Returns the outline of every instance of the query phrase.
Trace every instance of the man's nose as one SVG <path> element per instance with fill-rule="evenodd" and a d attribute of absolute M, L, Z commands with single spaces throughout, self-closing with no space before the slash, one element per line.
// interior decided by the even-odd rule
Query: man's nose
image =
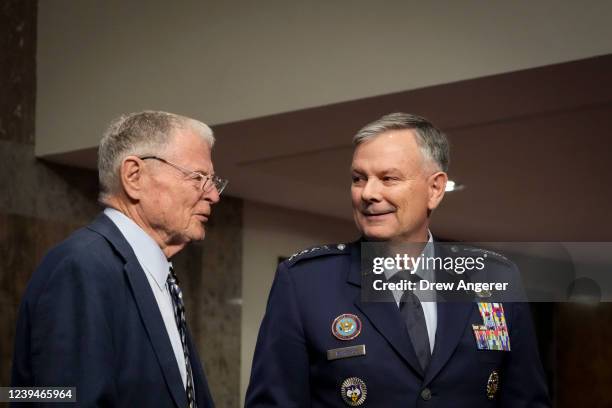
<path fill-rule="evenodd" d="M 203 193 L 202 199 L 209 202 L 210 204 L 214 204 L 220 201 L 220 194 L 215 186 L 209 191 Z"/>
<path fill-rule="evenodd" d="M 362 200 L 368 202 L 376 202 L 381 200 L 381 188 L 380 184 L 378 180 L 373 178 L 369 178 L 366 183 L 362 190 L 361 195 Z"/>

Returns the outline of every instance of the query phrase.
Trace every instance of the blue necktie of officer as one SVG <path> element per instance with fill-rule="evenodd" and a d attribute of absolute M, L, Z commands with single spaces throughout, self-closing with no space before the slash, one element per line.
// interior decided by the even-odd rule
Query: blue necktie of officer
<path fill-rule="evenodd" d="M 400 312 L 406 325 L 407 330 L 414 349 L 423 372 L 425 372 L 429 364 L 431 357 L 431 352 L 427 327 L 423 308 L 419 299 L 411 290 L 405 290 L 400 300 Z M 417 282 L 421 279 L 417 275 L 413 275 L 411 280 Z"/>
<path fill-rule="evenodd" d="M 174 273 L 173 268 L 170 267 L 167 283 L 170 291 L 173 304 L 174 314 L 180 337 L 183 349 L 186 367 L 186 390 L 189 408 L 197 408 L 194 389 L 193 376 L 189 356 L 189 351 L 186 339 L 187 328 L 186 323 L 184 305 L 182 297 L 182 293 L 178 285 L 178 279 Z"/>

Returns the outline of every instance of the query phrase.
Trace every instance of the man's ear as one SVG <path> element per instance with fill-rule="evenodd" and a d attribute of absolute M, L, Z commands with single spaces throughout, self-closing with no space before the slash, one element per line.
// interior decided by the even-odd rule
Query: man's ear
<path fill-rule="evenodd" d="M 122 162 L 120 168 L 120 177 L 122 188 L 128 198 L 136 201 L 140 199 L 143 190 L 144 172 L 144 161 L 136 156 L 127 156 Z"/>
<path fill-rule="evenodd" d="M 448 179 L 448 175 L 444 172 L 440 171 L 433 174 L 429 177 L 428 182 L 429 197 L 428 204 L 428 209 L 431 211 L 437 208 L 443 197 L 445 193 L 446 186 Z"/>

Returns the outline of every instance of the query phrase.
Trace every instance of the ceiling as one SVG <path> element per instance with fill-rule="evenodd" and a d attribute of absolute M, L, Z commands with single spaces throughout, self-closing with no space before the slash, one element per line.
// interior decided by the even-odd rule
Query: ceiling
<path fill-rule="evenodd" d="M 403 111 L 424 115 L 448 133 L 451 144 L 451 178 L 467 186 L 464 190 L 447 194 L 443 203 L 433 216 L 434 232 L 443 238 L 480 241 L 612 241 L 612 217 L 609 210 L 612 197 L 609 162 L 612 149 L 612 55 L 397 93 L 214 126 L 217 142 L 214 155 L 216 171 L 231 180 L 226 194 L 246 199 L 350 220 L 349 169 L 352 151 L 350 140 L 356 130 L 385 113 Z M 54 161 L 91 168 L 95 167 L 95 148 L 47 157 Z"/>

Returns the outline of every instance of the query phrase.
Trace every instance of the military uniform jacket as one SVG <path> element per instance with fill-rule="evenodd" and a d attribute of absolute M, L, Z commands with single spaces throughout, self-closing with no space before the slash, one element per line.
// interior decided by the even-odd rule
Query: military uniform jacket
<path fill-rule="evenodd" d="M 259 333 L 246 400 L 247 408 L 278 407 L 349 407 L 341 395 L 342 382 L 356 376 L 367 388 L 367 395 L 361 406 L 386 408 L 405 407 L 470 407 L 550 407 L 528 303 L 503 303 L 511 345 L 511 351 L 478 350 L 472 324 L 483 324 L 476 302 L 437 302 L 438 317 L 435 346 L 430 363 L 425 372 L 421 369 L 396 302 L 361 302 L 360 242 L 347 245 L 329 245 L 303 252 L 280 264 L 277 270 Z M 332 322 L 341 314 L 354 314 L 362 323 L 360 335 L 351 340 L 339 340 L 332 333 Z M 327 350 L 365 344 L 366 355 L 328 360 Z M 497 373 L 499 380 L 497 387 L 487 390 L 493 372 Z M 511 269 L 513 264 L 500 262 L 498 267 Z"/>

